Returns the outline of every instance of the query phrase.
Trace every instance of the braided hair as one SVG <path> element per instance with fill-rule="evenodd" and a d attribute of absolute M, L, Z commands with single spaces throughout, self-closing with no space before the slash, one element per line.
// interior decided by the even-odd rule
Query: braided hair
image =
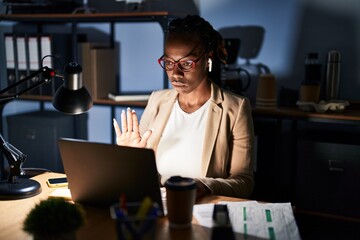
<path fill-rule="evenodd" d="M 213 52 L 215 62 L 217 60 L 225 65 L 227 57 L 227 53 L 225 48 L 223 39 L 219 32 L 214 29 L 209 22 L 205 20 L 201 17 L 197 15 L 188 15 L 184 18 L 178 18 L 171 21 L 167 29 L 167 34 L 178 33 L 188 33 L 192 34 L 200 39 L 201 43 L 204 48 L 206 52 Z"/>

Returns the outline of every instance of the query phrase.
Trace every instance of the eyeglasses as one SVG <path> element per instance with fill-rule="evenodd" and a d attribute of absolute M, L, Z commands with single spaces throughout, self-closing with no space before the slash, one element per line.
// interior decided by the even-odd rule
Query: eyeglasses
<path fill-rule="evenodd" d="M 189 71 L 195 67 L 197 62 L 202 58 L 205 53 L 205 51 L 199 58 L 193 61 L 194 60 L 181 60 L 175 61 L 164 59 L 164 55 L 158 59 L 158 62 L 161 67 L 167 71 L 171 71 L 174 70 L 175 66 L 178 66 L 180 70 L 184 72 L 188 72 Z"/>

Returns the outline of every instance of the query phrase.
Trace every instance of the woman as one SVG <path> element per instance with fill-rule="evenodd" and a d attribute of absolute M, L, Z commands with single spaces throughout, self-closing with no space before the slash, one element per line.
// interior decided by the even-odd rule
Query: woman
<path fill-rule="evenodd" d="M 139 126 L 136 113 L 129 108 L 121 113 L 122 131 L 114 118 L 114 127 L 116 132 L 118 145 L 152 148 L 156 154 L 157 167 L 163 184 L 168 177 L 175 175 L 194 178 L 197 183 L 197 198 L 207 194 L 222 195 L 236 197 L 248 197 L 253 189 L 253 126 L 249 101 L 245 98 L 219 88 L 209 77 L 213 62 L 225 62 L 227 56 L 222 37 L 209 23 L 199 16 L 187 16 L 186 18 L 173 20 L 169 25 L 165 43 L 164 54 L 158 61 L 165 70 L 173 88 L 153 92 L 144 111 Z"/>

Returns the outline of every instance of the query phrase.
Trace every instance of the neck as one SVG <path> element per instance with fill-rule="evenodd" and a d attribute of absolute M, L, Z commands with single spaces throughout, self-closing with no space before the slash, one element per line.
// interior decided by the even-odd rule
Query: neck
<path fill-rule="evenodd" d="M 186 113 L 191 113 L 195 111 L 205 104 L 207 102 L 211 95 L 211 84 L 209 80 L 205 80 L 201 85 L 199 85 L 197 89 L 189 93 L 182 93 L 178 95 L 178 100 L 179 104 L 183 111 L 188 112 Z"/>

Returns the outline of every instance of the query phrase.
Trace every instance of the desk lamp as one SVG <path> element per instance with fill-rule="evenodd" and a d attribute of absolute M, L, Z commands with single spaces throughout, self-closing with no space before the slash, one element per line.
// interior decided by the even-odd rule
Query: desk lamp
<path fill-rule="evenodd" d="M 23 94 L 45 83 L 49 83 L 55 77 L 61 77 L 64 81 L 62 86 L 58 88 L 53 98 L 52 104 L 57 110 L 66 114 L 75 115 L 85 112 L 92 107 L 92 99 L 87 89 L 83 86 L 82 77 L 82 67 L 73 61 L 64 67 L 64 75 L 59 74 L 54 70 L 45 66 L 14 84 L 0 91 L 0 105 L 5 104 L 12 100 L 17 98 Z M 36 181 L 31 179 L 17 178 L 19 176 L 25 175 L 25 172 L 22 168 L 27 156 L 13 146 L 9 143 L 5 141 L 0 133 L 0 148 L 2 152 L 7 159 L 10 167 L 10 171 L 8 179 L 0 182 L 0 199 L 4 200 L 28 198 L 36 195 L 41 192 L 41 185 Z M 3 94 L 30 80 L 38 76 L 42 76 L 40 80 L 25 89 L 18 92 L 12 95 Z"/>

